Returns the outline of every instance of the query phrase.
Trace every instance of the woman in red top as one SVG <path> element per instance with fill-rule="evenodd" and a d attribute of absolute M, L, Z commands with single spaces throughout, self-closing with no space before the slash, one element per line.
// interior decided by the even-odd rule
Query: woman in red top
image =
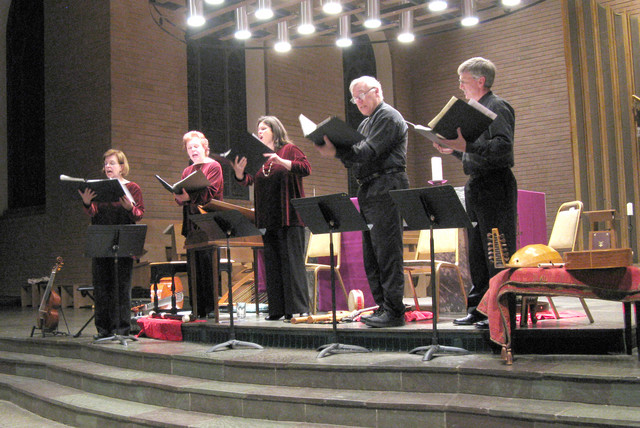
<path fill-rule="evenodd" d="M 258 119 L 258 136 L 263 143 L 275 152 L 267 155 L 267 159 L 260 170 L 253 177 L 244 171 L 247 163 L 246 158 L 236 159 L 234 165 L 235 178 L 244 185 L 255 184 L 256 227 L 267 230 L 263 236 L 269 315 L 266 320 L 292 319 L 293 314 L 309 312 L 309 295 L 304 264 L 304 225 L 291 204 L 291 199 L 304 197 L 303 177 L 310 175 L 311 167 L 306 156 L 298 147 L 291 142 L 282 123 L 275 116 L 264 116 Z"/>
<path fill-rule="evenodd" d="M 193 214 L 199 214 L 198 205 L 204 205 L 212 199 L 223 200 L 223 175 L 221 165 L 209 156 L 209 142 L 200 131 L 189 131 L 183 137 L 183 146 L 188 154 L 192 164 L 183 170 L 182 177 L 184 179 L 196 170 L 201 170 L 209 181 L 209 186 L 204 189 L 188 193 L 184 188 L 181 194 L 174 195 L 177 203 L 183 207 L 183 217 L 182 234 L 186 237 L 198 227 L 188 217 Z M 215 308 L 213 284 L 211 252 L 207 251 L 194 251 L 195 259 L 187 262 L 196 264 L 196 272 L 195 285 L 191 282 L 195 279 L 189 278 L 190 297 L 195 290 L 197 298 L 197 308 L 192 307 L 193 314 L 204 319 Z"/>
<path fill-rule="evenodd" d="M 132 257 L 118 257 L 118 290 L 114 290 L 114 258 L 94 258 L 92 264 L 92 271 L 95 301 L 95 322 L 97 333 L 94 339 L 118 335 L 127 336 L 130 330 L 131 306 L 130 298 L 133 263 Z M 129 165 L 125 154 L 119 150 L 111 149 L 103 154 L 104 165 L 103 170 L 108 178 L 118 179 L 130 195 L 122 196 L 118 202 L 92 202 L 97 194 L 88 187 L 79 192 L 82 198 L 85 211 L 91 218 L 91 224 L 98 225 L 110 225 L 133 224 L 142 219 L 145 209 L 140 187 L 136 183 L 128 181 L 124 177 L 129 173 Z"/>

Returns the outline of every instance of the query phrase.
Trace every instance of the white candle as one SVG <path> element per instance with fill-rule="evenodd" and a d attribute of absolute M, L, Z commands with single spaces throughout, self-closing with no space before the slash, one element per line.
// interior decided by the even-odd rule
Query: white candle
<path fill-rule="evenodd" d="M 432 157 L 431 159 L 432 181 L 436 182 L 441 181 L 443 181 L 442 160 L 440 157 Z"/>
<path fill-rule="evenodd" d="M 629 216 L 633 216 L 633 203 L 629 202 L 628 204 L 627 202 L 627 215 Z"/>

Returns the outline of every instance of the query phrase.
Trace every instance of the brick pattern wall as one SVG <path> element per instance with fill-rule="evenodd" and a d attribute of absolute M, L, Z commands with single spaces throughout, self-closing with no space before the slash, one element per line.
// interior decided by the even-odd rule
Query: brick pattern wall
<path fill-rule="evenodd" d="M 472 28 L 435 35 L 419 41 L 412 52 L 401 52 L 414 71 L 411 76 L 412 115 L 406 115 L 408 120 L 426 124 L 441 108 L 452 95 L 463 97 L 458 85 L 457 66 L 472 56 L 482 56 L 492 60 L 498 69 L 493 91 L 509 101 L 516 111 L 515 162 L 514 172 L 520 189 L 545 192 L 547 196 L 547 213 L 548 223 L 552 222 L 560 203 L 574 198 L 570 136 L 561 8 L 559 2 L 543 2 L 543 3 L 501 19 Z M 411 144 L 414 171 L 421 171 L 413 177 L 413 186 L 424 186 L 431 177 L 430 158 L 440 154 L 418 136 L 412 133 Z M 454 186 L 463 186 L 466 180 L 459 161 L 451 156 L 443 156 L 444 177 Z"/>

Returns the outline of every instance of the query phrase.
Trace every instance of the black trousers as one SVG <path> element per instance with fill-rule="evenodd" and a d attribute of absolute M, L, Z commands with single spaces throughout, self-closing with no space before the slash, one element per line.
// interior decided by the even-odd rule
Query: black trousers
<path fill-rule="evenodd" d="M 363 258 L 365 270 L 373 298 L 377 305 L 397 317 L 402 315 L 405 310 L 403 301 L 404 291 L 403 252 L 403 235 L 402 220 L 399 211 L 387 191 L 408 188 L 408 180 L 405 173 L 382 175 L 372 182 L 361 187 L 358 196 L 358 202 L 366 223 L 373 226 L 371 230 L 363 232 Z"/>
<path fill-rule="evenodd" d="M 131 313 L 131 288 L 133 259 L 128 257 L 118 257 L 117 262 L 117 282 L 116 279 L 114 258 L 93 258 L 92 265 L 95 305 L 95 323 L 98 333 L 102 335 L 116 334 L 121 335 L 128 335 L 130 331 Z"/>
<path fill-rule="evenodd" d="M 300 226 L 292 226 L 274 229 L 267 229 L 263 237 L 267 297 L 268 297 L 269 316 L 281 316 L 286 314 L 290 315 L 309 312 L 309 293 L 306 272 L 304 264 L 305 242 L 304 228 Z"/>
<path fill-rule="evenodd" d="M 475 313 L 477 306 L 488 289 L 490 278 L 499 272 L 489 260 L 488 253 L 488 240 L 487 236 L 493 228 L 497 228 L 505 237 L 509 254 L 513 254 L 516 248 L 517 214 L 517 182 L 510 169 L 495 170 L 480 177 L 471 177 L 465 186 L 465 205 L 471 222 L 478 223 L 468 232 L 469 244 L 469 263 L 472 285 L 467 300 L 467 313 Z"/>
<path fill-rule="evenodd" d="M 187 252 L 187 261 L 189 266 L 195 262 L 195 279 L 189 275 L 189 287 L 190 301 L 192 312 L 200 318 L 206 318 L 209 313 L 215 309 L 215 299 L 218 294 L 218 290 L 214 290 L 213 255 L 213 249 L 209 248 L 202 250 L 192 250 Z M 194 306 L 194 300 L 194 295 L 196 303 Z"/>

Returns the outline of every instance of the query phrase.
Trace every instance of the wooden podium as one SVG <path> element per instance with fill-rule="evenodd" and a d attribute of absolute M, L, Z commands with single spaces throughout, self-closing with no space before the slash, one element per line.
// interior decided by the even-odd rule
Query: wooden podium
<path fill-rule="evenodd" d="M 216 236 L 212 236 L 202 229 L 198 233 L 194 233 L 186 238 L 185 245 L 188 255 L 188 260 L 195 260 L 194 253 L 199 252 L 210 252 L 213 261 L 212 284 L 208 284 L 207 287 L 212 287 L 215 302 L 214 311 L 215 322 L 219 322 L 218 294 L 221 278 L 221 269 L 225 269 L 220 263 L 220 250 L 227 247 L 227 241 Z M 247 247 L 253 249 L 254 259 L 253 265 L 254 277 L 254 297 L 256 305 L 256 317 L 259 317 L 259 308 L 258 287 L 259 279 L 258 275 L 257 250 L 263 247 L 263 242 L 261 236 L 247 236 L 238 238 L 231 238 L 228 244 L 232 247 Z M 253 224 L 255 220 L 255 211 L 238 205 L 216 200 L 212 200 L 205 205 L 198 206 L 200 213 L 190 216 L 204 218 L 216 212 L 223 211 L 238 211 Z M 189 288 L 195 291 L 196 271 L 195 263 L 191 263 L 188 269 L 189 281 L 194 283 Z M 192 306 L 197 306 L 197 293 L 193 293 L 191 300 Z M 228 284 L 231 289 L 232 284 Z"/>

